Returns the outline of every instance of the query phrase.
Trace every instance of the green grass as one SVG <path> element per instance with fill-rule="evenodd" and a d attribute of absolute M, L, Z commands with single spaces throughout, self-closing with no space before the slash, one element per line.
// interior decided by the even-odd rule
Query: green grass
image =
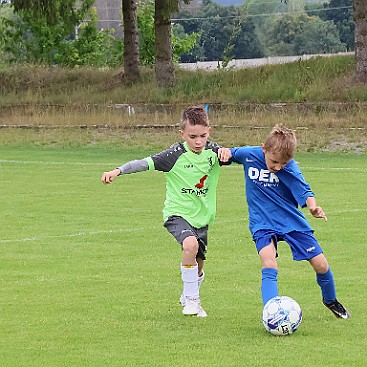
<path fill-rule="evenodd" d="M 260 103 L 283 102 L 318 102 L 323 101 L 354 102 L 367 101 L 367 87 L 354 81 L 355 62 L 353 56 L 337 56 L 328 58 L 317 58 L 280 65 L 267 65 L 257 68 L 208 71 L 192 71 L 176 70 L 176 86 L 168 89 L 157 88 L 153 69 L 142 70 L 141 81 L 131 86 L 123 85 L 121 69 L 100 69 L 87 67 L 75 69 L 69 69 L 58 67 L 45 67 L 41 65 L 23 65 L 9 66 L 0 70 L 0 87 L 1 105 L 14 105 L 25 104 L 32 105 L 63 104 L 77 106 L 104 105 L 114 103 L 145 104 L 161 104 L 224 103 L 240 104 L 249 102 Z"/>
<path fill-rule="evenodd" d="M 183 110 L 189 105 L 199 103 L 209 103 L 209 118 L 214 129 L 213 137 L 225 145 L 257 144 L 264 139 L 271 127 L 280 122 L 297 131 L 300 151 L 365 151 L 367 139 L 366 111 L 367 86 L 356 82 L 354 78 L 355 59 L 346 55 L 327 58 L 319 58 L 282 65 L 268 65 L 254 69 L 218 70 L 213 72 L 177 70 L 177 83 L 174 88 L 163 89 L 156 86 L 153 70 L 142 70 L 142 80 L 133 86 L 123 85 L 121 69 L 97 69 L 89 68 L 68 69 L 56 67 L 48 68 L 41 65 L 18 65 L 0 69 L 0 144 L 9 146 L 22 144 L 44 146 L 112 146 L 117 144 L 129 148 L 139 146 L 152 150 L 163 148 L 177 138 L 176 128 Z M 135 113 L 129 115 L 126 105 L 132 105 Z"/>
<path fill-rule="evenodd" d="M 178 367 L 285 366 L 366 366 L 364 314 L 367 295 L 365 284 L 365 199 L 366 155 L 344 154 L 299 154 L 297 159 L 329 218 L 327 223 L 308 216 L 334 272 L 339 299 L 348 307 L 353 316 L 349 321 L 338 320 L 321 304 L 320 295 L 313 272 L 307 263 L 293 262 L 287 245 L 280 246 L 280 292 L 296 299 L 302 307 L 304 319 L 297 333 L 289 337 L 275 337 L 267 333 L 261 324 L 260 263 L 248 231 L 242 172 L 239 166 L 223 167 L 218 192 L 218 213 L 216 223 L 211 227 L 206 272 L 207 276 L 201 292 L 203 304 L 209 315 L 206 319 L 183 317 L 178 303 L 181 287 L 179 267 L 180 248 L 162 226 L 161 211 L 164 199 L 164 177 L 159 172 L 147 172 L 119 178 L 113 185 L 103 186 L 100 181 L 101 173 L 127 160 L 144 156 L 153 152 L 134 149 L 91 147 L 14 146 L 0 146 L 1 200 L 0 239 L 0 273 L 1 291 L 0 314 L 0 363 L 2 367 L 121 366 Z"/>

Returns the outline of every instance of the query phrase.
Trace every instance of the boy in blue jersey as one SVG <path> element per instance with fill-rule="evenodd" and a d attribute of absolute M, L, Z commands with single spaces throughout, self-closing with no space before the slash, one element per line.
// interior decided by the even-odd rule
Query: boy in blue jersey
<path fill-rule="evenodd" d="M 208 140 L 210 131 L 208 115 L 204 106 L 194 106 L 186 109 L 181 116 L 180 132 L 183 142 L 175 143 L 169 148 L 159 153 L 144 159 L 128 162 L 111 171 L 102 173 L 102 183 L 109 184 L 119 176 L 149 170 L 156 170 L 164 172 L 166 180 L 166 198 L 163 211 L 164 226 L 181 245 L 182 251 L 181 272 L 183 284 L 183 290 L 180 300 L 183 307 L 183 315 L 196 315 L 200 317 L 207 317 L 206 313 L 202 307 L 199 295 L 199 288 L 204 278 L 203 268 L 207 247 L 207 239 L 208 225 L 214 221 L 216 210 L 216 192 L 219 176 L 220 161 L 228 161 L 229 151 Z"/>
<path fill-rule="evenodd" d="M 333 275 L 326 259 L 319 244 L 314 236 L 313 230 L 298 207 L 307 207 L 312 215 L 316 218 L 322 218 L 327 222 L 327 218 L 321 207 L 316 204 L 315 196 L 305 179 L 298 165 L 293 158 L 296 150 L 296 137 L 293 131 L 278 123 L 273 129 L 262 146 L 247 146 L 230 149 L 231 161 L 244 165 L 246 185 L 246 195 L 249 213 L 249 227 L 262 263 L 262 277 L 261 292 L 264 306 L 272 298 L 278 295 L 278 287 L 277 280 L 278 270 L 277 259 L 277 241 L 286 241 L 290 246 L 294 260 L 308 260 L 316 273 L 316 280 L 321 289 L 323 304 L 333 312 L 336 317 L 346 319 L 350 317 L 349 313 L 337 299 Z"/>

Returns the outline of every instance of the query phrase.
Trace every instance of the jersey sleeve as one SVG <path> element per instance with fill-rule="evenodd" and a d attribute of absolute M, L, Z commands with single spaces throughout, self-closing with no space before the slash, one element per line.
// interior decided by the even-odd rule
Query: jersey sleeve
<path fill-rule="evenodd" d="M 164 172 L 169 172 L 175 164 L 177 160 L 180 156 L 182 154 L 186 151 L 184 147 L 181 143 L 175 143 L 169 148 L 161 152 L 146 158 L 150 170 L 156 170 Z"/>
<path fill-rule="evenodd" d="M 207 146 L 206 144 L 206 149 L 211 149 L 218 157 L 218 152 L 221 147 L 222 149 L 222 146 L 214 142 L 208 141 Z M 219 164 L 220 166 L 225 165 L 229 165 L 233 162 L 230 160 L 227 162 L 223 162 L 218 159 Z"/>
<path fill-rule="evenodd" d="M 147 161 L 144 159 L 140 160 L 136 160 L 128 162 L 118 167 L 119 171 L 120 169 L 121 174 L 128 174 L 140 172 L 150 169 L 149 168 Z"/>
<path fill-rule="evenodd" d="M 222 147 L 218 144 L 214 142 L 210 141 L 208 141 L 206 145 L 206 149 L 210 149 L 216 153 L 218 156 L 218 150 Z"/>
<path fill-rule="evenodd" d="M 249 147 L 245 146 L 241 147 L 237 147 L 231 148 L 230 149 L 232 156 L 231 161 L 240 164 L 244 164 L 245 160 L 248 155 L 248 151 Z"/>
<path fill-rule="evenodd" d="M 306 201 L 308 197 L 314 197 L 315 195 L 313 191 L 311 190 L 310 186 L 306 181 L 298 165 L 293 158 L 283 169 L 286 174 L 280 179 L 288 181 L 287 185 L 290 189 L 293 196 L 299 205 L 303 208 L 307 206 Z"/>

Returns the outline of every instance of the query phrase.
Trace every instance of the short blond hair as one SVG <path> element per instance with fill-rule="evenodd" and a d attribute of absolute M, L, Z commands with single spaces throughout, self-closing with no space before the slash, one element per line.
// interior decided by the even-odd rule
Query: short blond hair
<path fill-rule="evenodd" d="M 264 146 L 265 149 L 273 153 L 281 153 L 281 156 L 286 160 L 290 160 L 295 154 L 297 146 L 297 141 L 296 136 L 294 131 L 284 126 L 284 125 L 280 123 L 275 125 L 265 141 Z"/>
<path fill-rule="evenodd" d="M 209 127 L 209 120 L 208 115 L 206 109 L 204 105 L 199 105 L 195 106 L 192 106 L 187 108 L 182 114 L 180 124 L 180 130 L 184 130 L 187 123 L 191 124 L 192 125 L 200 125 Z"/>

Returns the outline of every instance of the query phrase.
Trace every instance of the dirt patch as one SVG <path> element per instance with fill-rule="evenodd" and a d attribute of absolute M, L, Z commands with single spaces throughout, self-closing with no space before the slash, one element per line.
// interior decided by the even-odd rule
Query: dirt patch
<path fill-rule="evenodd" d="M 339 141 L 332 141 L 331 143 L 327 145 L 325 149 L 322 150 L 325 151 L 330 152 L 351 151 L 361 154 L 365 152 L 367 148 L 360 143 L 355 142 Z"/>

